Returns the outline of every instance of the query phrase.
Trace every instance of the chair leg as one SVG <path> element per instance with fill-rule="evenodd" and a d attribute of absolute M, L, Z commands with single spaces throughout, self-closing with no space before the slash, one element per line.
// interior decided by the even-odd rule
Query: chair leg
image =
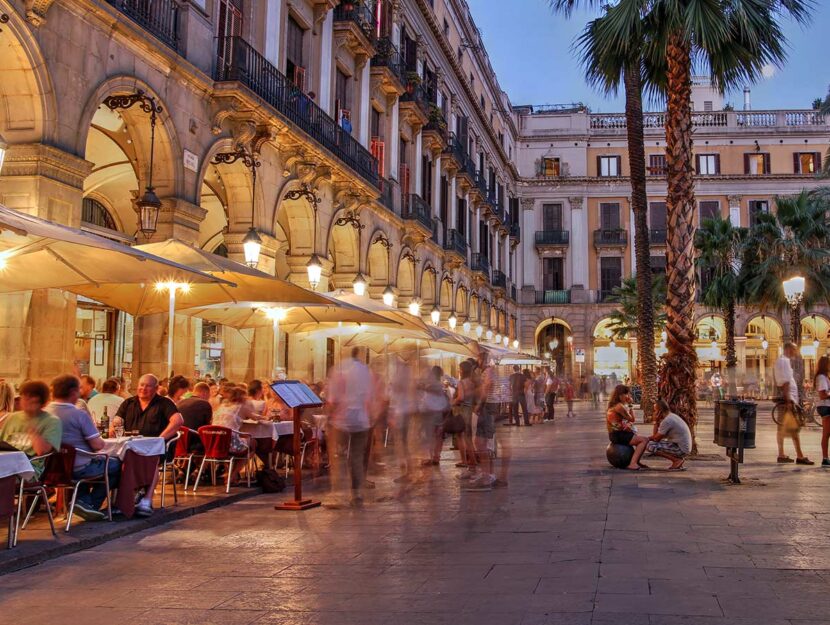
<path fill-rule="evenodd" d="M 228 470 L 226 478 L 226 494 L 230 493 L 229 492 L 231 477 L 233 470 L 233 466 L 234 458 L 230 458 L 229 463 Z"/>
<path fill-rule="evenodd" d="M 174 499 L 174 507 L 178 502 L 177 492 L 176 477 L 176 473 L 175 468 L 172 464 L 170 467 L 171 471 L 171 480 Z"/>
<path fill-rule="evenodd" d="M 191 471 L 191 465 L 193 457 L 191 454 L 187 459 L 187 465 L 185 481 L 184 486 L 184 491 L 186 492 L 189 484 L 189 480 Z"/>
<path fill-rule="evenodd" d="M 32 504 L 29 509 L 24 519 L 22 524 L 21 529 L 25 529 L 28 522 L 33 514 L 38 502 L 40 495 L 39 489 L 35 494 Z"/>
<path fill-rule="evenodd" d="M 77 482 L 73 491 L 71 501 L 69 506 L 66 511 L 66 523 L 65 532 L 69 532 L 76 502 L 79 489 L 83 483 L 82 481 Z"/>
<path fill-rule="evenodd" d="M 205 463 L 207 459 L 203 458 L 196 478 L 194 483 L 193 492 L 195 493 L 197 489 L 202 473 Z"/>
<path fill-rule="evenodd" d="M 163 509 L 165 506 L 165 496 L 167 476 L 167 462 L 165 458 L 162 465 L 161 476 L 161 492 L 160 507 Z"/>
<path fill-rule="evenodd" d="M 252 461 L 255 466 L 256 460 L 256 456 L 254 456 L 249 453 L 246 469 L 247 485 L 250 489 L 251 483 L 251 469 Z"/>
<path fill-rule="evenodd" d="M 44 503 L 47 513 L 47 518 L 48 518 L 52 534 L 55 538 L 57 535 L 51 510 L 48 499 L 47 493 L 45 488 L 41 486 L 39 489 L 39 493 Z"/>

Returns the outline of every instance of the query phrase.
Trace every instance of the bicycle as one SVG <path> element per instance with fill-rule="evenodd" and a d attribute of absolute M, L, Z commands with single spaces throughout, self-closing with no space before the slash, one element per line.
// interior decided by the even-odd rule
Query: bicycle
<path fill-rule="evenodd" d="M 821 418 L 816 415 L 815 403 L 812 398 L 808 396 L 803 399 L 800 403 L 795 405 L 795 416 L 801 427 L 809 423 L 819 426 L 822 425 Z M 773 400 L 774 404 L 772 409 L 771 416 L 773 421 L 776 425 L 780 425 L 784 417 L 786 410 L 786 403 L 782 397 L 778 397 Z"/>

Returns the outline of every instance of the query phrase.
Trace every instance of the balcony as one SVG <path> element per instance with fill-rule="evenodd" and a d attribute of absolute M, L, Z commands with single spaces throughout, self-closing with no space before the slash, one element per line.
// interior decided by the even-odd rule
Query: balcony
<path fill-rule="evenodd" d="M 375 13 L 367 3 L 356 1 L 342 2 L 333 10 L 334 34 L 349 49 L 362 51 L 369 57 L 374 56 L 377 41 Z"/>
<path fill-rule="evenodd" d="M 819 128 L 828 126 L 828 117 L 817 110 L 770 110 L 766 111 L 702 111 L 692 113 L 693 127 L 699 132 L 745 131 L 753 131 L 766 128 Z M 597 134 L 620 134 L 626 130 L 627 124 L 625 115 L 621 113 L 615 114 L 590 114 L 589 119 L 589 128 Z M 644 131 L 648 134 L 665 134 L 665 112 L 652 112 L 643 114 Z"/>
<path fill-rule="evenodd" d="M 144 0 L 107 0 L 107 2 L 146 30 L 173 50 L 178 50 L 179 5 L 173 0 L 158 0 L 151 2 Z"/>
<path fill-rule="evenodd" d="M 473 253 L 471 256 L 471 260 L 470 267 L 471 271 L 476 272 L 483 273 L 489 281 L 490 277 L 490 264 L 488 258 L 480 253 Z"/>
<path fill-rule="evenodd" d="M 667 229 L 649 229 L 649 236 L 650 244 L 656 246 L 662 246 L 666 245 L 667 239 Z"/>
<path fill-rule="evenodd" d="M 304 93 L 293 84 L 245 40 L 237 36 L 223 38 L 219 45 L 220 57 L 217 61 L 215 80 L 219 82 L 239 82 L 265 101 L 282 116 L 294 124 L 320 145 L 329 151 L 343 163 L 361 176 L 373 186 L 378 185 L 378 163 L 368 150 L 342 128 Z"/>
<path fill-rule="evenodd" d="M 422 130 L 422 139 L 424 148 L 430 150 L 443 151 L 447 146 L 449 142 L 449 134 L 447 124 L 440 109 L 436 106 L 432 106 L 429 114 L 429 118 L 427 123 Z"/>
<path fill-rule="evenodd" d="M 492 273 L 492 286 L 495 288 L 499 288 L 506 289 L 507 281 L 506 274 L 499 270 L 494 270 Z"/>
<path fill-rule="evenodd" d="M 509 225 L 509 237 L 517 242 L 521 240 L 521 233 L 520 224 L 514 222 Z"/>
<path fill-rule="evenodd" d="M 595 247 L 623 247 L 627 246 L 627 231 L 623 229 L 598 229 L 594 231 L 594 243 Z"/>
<path fill-rule="evenodd" d="M 559 247 L 569 247 L 569 230 L 544 230 L 535 232 L 535 245 L 537 249 L 550 247 L 554 248 Z"/>
<path fill-rule="evenodd" d="M 375 46 L 376 53 L 371 62 L 372 74 L 378 77 L 382 90 L 386 93 L 400 95 L 404 93 L 407 82 L 403 59 L 398 49 L 387 36 L 378 40 Z"/>
<path fill-rule="evenodd" d="M 414 193 L 409 195 L 407 200 L 403 206 L 401 215 L 403 219 L 413 221 L 427 229 L 430 235 L 433 234 L 433 220 L 431 214 L 431 208 L 429 204 L 417 194 Z"/>
<path fill-rule="evenodd" d="M 449 132 L 447 144 L 443 151 L 444 157 L 453 161 L 456 168 L 458 176 L 465 176 L 467 179 L 466 183 L 471 186 L 475 184 L 475 179 L 476 173 L 474 164 L 467 153 L 466 148 L 458 138 L 454 132 Z"/>
<path fill-rule="evenodd" d="M 597 294 L 597 303 L 612 303 L 617 298 L 613 290 L 600 290 Z"/>
<path fill-rule="evenodd" d="M 447 235 L 443 245 L 444 250 L 450 252 L 454 253 L 466 260 L 467 250 L 467 242 L 463 236 L 455 229 L 451 229 L 447 231 Z"/>
<path fill-rule="evenodd" d="M 487 191 L 487 184 L 486 177 L 484 173 L 478 170 L 475 175 L 474 180 L 474 184 L 471 191 L 478 194 L 482 200 L 486 200 L 488 194 Z"/>
<path fill-rule="evenodd" d="M 540 305 L 563 305 L 571 303 L 571 294 L 570 290 L 549 290 L 535 291 L 535 304 Z"/>
<path fill-rule="evenodd" d="M 395 202 L 394 185 L 387 179 L 383 177 L 379 177 L 378 186 L 380 193 L 379 203 L 394 214 L 399 214 L 396 209 Z"/>
<path fill-rule="evenodd" d="M 400 96 L 400 104 L 401 114 L 406 118 L 420 126 L 426 125 L 430 118 L 430 113 L 433 103 L 428 99 L 427 90 L 423 84 L 416 79 L 413 72 L 408 72 L 408 81 L 405 92 Z"/>

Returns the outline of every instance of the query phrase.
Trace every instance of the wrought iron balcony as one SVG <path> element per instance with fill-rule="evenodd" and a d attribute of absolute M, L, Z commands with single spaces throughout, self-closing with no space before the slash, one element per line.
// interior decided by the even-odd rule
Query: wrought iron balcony
<path fill-rule="evenodd" d="M 484 273 L 489 281 L 490 275 L 490 263 L 487 257 L 480 253 L 473 253 L 471 256 L 471 260 L 470 267 L 472 271 Z"/>
<path fill-rule="evenodd" d="M 221 38 L 215 78 L 216 82 L 238 81 L 264 100 L 280 114 L 296 125 L 314 140 L 373 185 L 378 186 L 378 163 L 372 154 L 325 112 L 240 36 Z"/>
<path fill-rule="evenodd" d="M 417 194 L 414 193 L 409 195 L 407 200 L 403 208 L 401 217 L 406 220 L 412 220 L 424 226 L 431 234 L 433 231 L 433 220 L 431 214 L 431 208 L 429 204 Z"/>
<path fill-rule="evenodd" d="M 147 0 L 107 0 L 107 2 L 174 50 L 178 50 L 179 5 L 173 0 L 155 0 L 151 2 Z"/>
<path fill-rule="evenodd" d="M 611 300 L 616 297 L 613 290 L 600 290 L 598 293 L 598 303 L 611 303 Z"/>
<path fill-rule="evenodd" d="M 571 303 L 571 294 L 570 290 L 563 290 L 549 290 L 535 291 L 535 303 L 538 305 L 562 305 Z"/>
<path fill-rule="evenodd" d="M 598 229 L 594 231 L 594 242 L 595 246 L 627 246 L 627 231 L 623 229 Z"/>
<path fill-rule="evenodd" d="M 509 235 L 510 237 L 519 241 L 521 240 L 521 229 L 519 223 L 514 222 L 509 225 Z"/>
<path fill-rule="evenodd" d="M 665 245 L 667 241 L 667 229 L 650 229 L 649 232 L 650 245 Z"/>
<path fill-rule="evenodd" d="M 569 244 L 569 230 L 544 230 L 535 232 L 535 244 L 537 247 L 548 246 L 558 246 L 567 247 Z"/>
<path fill-rule="evenodd" d="M 400 98 L 401 103 L 415 103 L 422 113 L 428 120 L 433 102 L 429 100 L 427 90 L 423 83 L 408 82 L 405 93 Z"/>
<path fill-rule="evenodd" d="M 377 40 L 376 27 L 377 22 L 372 7 L 363 2 L 357 1 L 351 2 L 342 2 L 334 9 L 333 16 L 334 23 L 343 22 L 355 24 L 369 41 L 374 45 Z"/>
<path fill-rule="evenodd" d="M 371 62 L 372 67 L 386 67 L 404 87 L 407 83 L 405 65 L 400 52 L 388 37 L 383 37 L 378 40 L 375 46 L 376 53 Z"/>
<path fill-rule="evenodd" d="M 506 274 L 499 270 L 494 270 L 492 273 L 492 283 L 493 287 L 500 288 L 506 288 L 507 282 Z"/>
<path fill-rule="evenodd" d="M 396 213 L 394 198 L 394 186 L 390 181 L 383 177 L 379 177 L 378 183 L 378 187 L 380 191 L 380 195 L 379 202 L 392 213 Z"/>
<path fill-rule="evenodd" d="M 487 184 L 486 177 L 484 173 L 478 170 L 475 175 L 475 187 L 484 199 L 487 197 Z"/>
<path fill-rule="evenodd" d="M 429 114 L 429 119 L 423 129 L 423 132 L 428 133 L 434 133 L 440 141 L 442 148 L 448 145 L 449 137 L 448 127 L 443 115 L 437 107 L 432 107 Z"/>
<path fill-rule="evenodd" d="M 465 258 L 466 258 L 467 248 L 467 240 L 455 229 L 451 229 L 447 231 L 447 235 L 443 245 L 444 249 L 448 251 L 454 252 Z"/>

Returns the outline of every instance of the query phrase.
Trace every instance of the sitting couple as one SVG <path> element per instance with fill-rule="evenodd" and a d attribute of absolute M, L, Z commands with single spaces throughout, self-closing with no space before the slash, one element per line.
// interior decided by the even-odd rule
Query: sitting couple
<path fill-rule="evenodd" d="M 615 444 L 628 445 L 635 449 L 627 470 L 638 470 L 648 467 L 639 461 L 645 451 L 657 456 L 667 459 L 671 462 L 670 471 L 682 471 L 685 459 L 692 451 L 692 437 L 688 426 L 681 417 L 671 411 L 665 400 L 658 400 L 656 405 L 654 430 L 651 436 L 645 437 L 639 435 L 634 424 L 635 418 L 630 406 L 632 399 L 629 387 L 619 384 L 614 390 L 609 401 L 606 419 L 610 442 Z"/>

